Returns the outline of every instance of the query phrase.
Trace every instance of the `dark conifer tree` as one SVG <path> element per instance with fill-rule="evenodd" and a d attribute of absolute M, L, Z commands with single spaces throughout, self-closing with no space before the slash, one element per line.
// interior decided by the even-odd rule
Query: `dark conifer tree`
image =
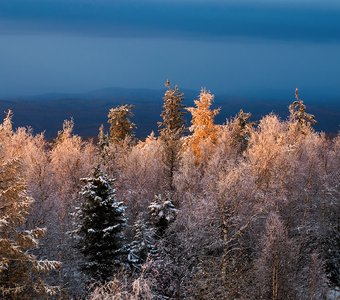
<path fill-rule="evenodd" d="M 154 200 L 150 204 L 148 208 L 148 212 L 150 217 L 150 222 L 155 229 L 156 230 L 156 234 L 158 238 L 162 237 L 165 231 L 172 222 L 176 219 L 177 211 L 175 207 L 172 202 L 169 194 L 165 195 L 159 194 L 160 195 L 155 195 Z"/>
<path fill-rule="evenodd" d="M 231 123 L 232 133 L 232 137 L 234 146 L 237 148 L 239 153 L 241 153 L 247 149 L 252 129 L 252 128 L 255 123 L 250 121 L 251 115 L 251 113 L 246 113 L 241 109 L 237 115 L 232 121 Z"/>
<path fill-rule="evenodd" d="M 150 225 L 146 220 L 142 219 L 138 219 L 133 226 L 134 232 L 134 240 L 130 243 L 129 248 L 128 261 L 134 269 L 140 270 L 142 265 L 147 259 L 150 255 L 154 257 L 157 253 L 156 245 L 155 232 L 155 228 Z"/>
<path fill-rule="evenodd" d="M 122 264 L 122 254 L 124 254 L 123 235 L 123 230 L 126 225 L 127 220 L 124 214 L 125 208 L 122 202 L 117 201 L 116 197 L 115 190 L 112 186 L 114 180 L 109 178 L 97 167 L 94 171 L 93 176 L 89 178 L 83 178 L 82 180 L 85 184 L 81 193 L 84 198 L 84 202 L 80 206 L 78 214 L 80 223 L 78 230 L 81 250 L 85 257 L 86 261 L 83 266 L 83 270 L 93 279 L 101 281 L 109 280 L 112 276 L 115 269 L 119 268 Z"/>

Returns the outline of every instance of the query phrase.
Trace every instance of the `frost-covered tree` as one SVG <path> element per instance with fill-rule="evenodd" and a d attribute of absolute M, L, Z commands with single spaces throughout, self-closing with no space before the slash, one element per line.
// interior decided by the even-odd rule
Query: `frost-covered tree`
<path fill-rule="evenodd" d="M 79 191 L 81 187 L 81 183 L 79 179 L 88 175 L 96 164 L 96 151 L 95 147 L 91 141 L 86 142 L 79 136 L 73 133 L 74 123 L 71 119 L 63 121 L 63 128 L 58 132 L 58 136 L 52 145 L 52 149 L 48 152 L 50 165 L 49 171 L 50 189 L 49 200 L 51 203 L 51 207 L 47 215 L 47 222 L 48 230 L 46 238 L 49 251 L 55 255 L 58 259 L 63 262 L 60 278 L 65 285 L 67 285 L 69 293 L 72 293 L 74 297 L 79 293 L 84 281 L 80 272 L 76 272 L 81 260 L 81 255 L 73 248 L 73 240 L 67 232 L 75 230 L 72 215 L 79 200 Z"/>
<path fill-rule="evenodd" d="M 233 146 L 237 148 L 237 152 L 241 153 L 247 149 L 249 143 L 250 137 L 254 123 L 250 121 L 251 115 L 251 113 L 246 113 L 241 109 L 235 118 L 232 120 L 230 125 L 231 129 L 231 134 L 232 142 Z"/>
<path fill-rule="evenodd" d="M 104 132 L 104 126 L 102 123 L 100 127 L 99 126 L 98 141 L 98 146 L 100 151 L 102 152 L 109 144 L 109 139 L 108 134 Z"/>
<path fill-rule="evenodd" d="M 22 168 L 19 160 L 15 158 L 6 158 L 4 155 L 3 146 L 1 143 L 1 136 L 7 132 L 3 131 L 4 127 L 0 127 L 0 132 L 0 298 L 5 299 L 32 299 L 39 296 L 46 295 L 52 296 L 58 293 L 60 287 L 47 285 L 44 281 L 44 273 L 47 273 L 60 267 L 60 263 L 56 261 L 40 260 L 32 253 L 32 250 L 38 247 L 38 240 L 44 235 L 45 230 L 41 228 L 35 228 L 31 230 L 24 230 L 24 225 L 30 210 L 33 200 L 28 194 L 26 185 L 22 177 Z"/>
<path fill-rule="evenodd" d="M 101 281 L 106 281 L 112 277 L 114 270 L 120 267 L 122 263 L 122 254 L 125 252 L 123 230 L 127 222 L 125 215 L 125 206 L 116 199 L 116 190 L 112 187 L 114 180 L 109 178 L 97 167 L 94 171 L 92 177 L 81 179 L 85 184 L 81 192 L 84 199 L 80 206 L 78 211 L 79 225 L 77 232 L 79 236 L 79 244 L 81 251 L 84 255 L 86 260 L 83 266 L 83 270 L 93 279 Z"/>
<path fill-rule="evenodd" d="M 57 190 L 58 196 L 65 201 L 60 201 L 63 206 L 63 208 L 68 214 L 68 206 L 73 207 L 73 200 L 78 196 L 77 193 L 80 187 L 79 178 L 83 177 L 90 172 L 94 165 L 96 160 L 95 153 L 95 149 L 92 143 L 87 143 L 83 141 L 81 137 L 73 133 L 74 123 L 72 119 L 63 121 L 63 129 L 59 132 L 52 149 L 50 153 L 51 164 L 54 175 L 54 184 Z"/>
<path fill-rule="evenodd" d="M 162 236 L 169 225 L 171 223 L 176 219 L 177 210 L 170 199 L 170 195 L 166 195 L 158 194 L 160 195 L 155 195 L 154 200 L 150 204 L 148 208 L 149 213 L 151 222 L 156 229 L 156 232 L 159 238 Z"/>
<path fill-rule="evenodd" d="M 177 84 L 173 89 L 169 81 L 166 82 L 166 83 L 167 90 L 164 95 L 163 102 L 163 110 L 161 114 L 162 120 L 161 122 L 158 122 L 160 140 L 163 144 L 163 160 L 166 167 L 168 182 L 168 187 L 170 190 L 174 190 L 173 183 L 173 179 L 174 173 L 178 166 L 179 154 L 181 146 L 181 142 L 180 140 L 183 135 L 185 128 L 183 116 L 185 114 L 183 110 L 184 106 L 182 103 L 184 98 L 183 97 L 183 93 L 179 91 Z"/>
<path fill-rule="evenodd" d="M 303 282 L 300 283 L 301 286 L 305 285 L 306 287 L 299 299 L 319 300 L 317 299 L 327 299 L 328 285 L 328 281 L 326 277 L 324 264 L 317 253 L 313 253 L 310 257 L 310 261 L 309 262 L 303 271 L 305 272 L 305 278 L 303 278 Z"/>
<path fill-rule="evenodd" d="M 107 162 L 109 154 L 109 137 L 107 133 L 105 132 L 104 131 L 104 126 L 102 123 L 100 127 L 99 126 L 98 138 L 97 147 L 98 155 L 100 158 L 102 164 L 104 164 Z"/>
<path fill-rule="evenodd" d="M 256 278 L 258 286 L 258 299 L 269 299 L 273 300 L 288 299 L 297 299 L 297 258 L 298 250 L 293 241 L 289 239 L 286 228 L 276 213 L 272 213 L 268 217 L 263 238 L 261 242 L 262 247 L 260 256 L 256 262 Z"/>
<path fill-rule="evenodd" d="M 193 133 L 189 140 L 189 143 L 197 161 L 201 160 L 202 154 L 202 148 L 204 144 L 208 146 L 216 142 L 217 138 L 218 127 L 214 124 L 214 120 L 215 116 L 219 113 L 220 109 L 215 109 L 211 110 L 211 106 L 213 102 L 214 97 L 208 90 L 202 89 L 199 96 L 199 100 L 194 101 L 196 107 L 192 107 L 186 108 L 192 115 L 192 124 L 189 129 Z"/>
<path fill-rule="evenodd" d="M 12 136 L 13 132 L 12 123 L 13 112 L 10 110 L 7 111 L 6 116 L 2 124 L 1 125 L 1 130 L 4 137 L 8 136 L 6 137 Z"/>
<path fill-rule="evenodd" d="M 162 163 L 162 147 L 159 139 L 155 138 L 152 132 L 146 139 L 145 141 L 141 141 L 123 151 L 120 149 L 116 152 L 115 159 L 110 156 L 109 167 L 113 164 L 116 166 L 116 182 L 119 187 L 118 191 L 122 198 L 126 199 L 126 204 L 129 208 L 129 212 L 131 217 L 130 221 L 134 223 L 134 216 L 138 216 L 141 212 L 146 211 L 150 201 L 149 199 L 153 199 L 154 195 L 162 192 L 166 185 L 164 171 L 164 166 Z"/>
<path fill-rule="evenodd" d="M 167 89 L 164 95 L 163 100 L 163 110 L 161 114 L 162 120 L 161 122 L 158 122 L 159 129 L 159 133 L 161 140 L 165 141 L 172 140 L 178 140 L 182 136 L 185 129 L 183 115 L 184 117 L 185 112 L 183 111 L 184 105 L 183 106 L 184 95 L 179 89 L 177 85 L 173 88 L 168 80 L 165 85 L 166 85 Z"/>
<path fill-rule="evenodd" d="M 133 117 L 132 108 L 133 110 L 133 105 L 122 105 L 116 107 L 109 110 L 108 118 L 108 122 L 110 125 L 110 143 L 119 143 L 124 141 L 128 137 L 133 137 L 133 129 L 137 126 L 129 119 Z"/>
<path fill-rule="evenodd" d="M 251 165 L 253 174 L 257 177 L 256 180 L 257 185 L 268 193 L 270 191 L 269 187 L 272 185 L 277 192 L 281 191 L 278 187 L 278 183 L 285 182 L 291 161 L 286 157 L 291 153 L 287 150 L 287 146 L 285 143 L 287 128 L 286 124 L 280 121 L 280 120 L 276 115 L 270 114 L 261 119 L 257 129 L 253 132 L 249 142 L 250 146 L 247 152 L 247 157 Z M 269 199 L 275 200 L 277 197 L 271 197 L 266 200 L 266 204 L 269 204 Z"/>
<path fill-rule="evenodd" d="M 310 127 L 316 124 L 317 123 L 315 119 L 314 115 L 310 114 L 306 112 L 306 107 L 302 100 L 299 97 L 299 93 L 298 88 L 296 88 L 295 95 L 296 100 L 289 106 L 290 118 L 289 116 L 290 120 L 293 124 L 296 124 L 298 130 L 302 130 L 306 127 Z"/>
<path fill-rule="evenodd" d="M 157 254 L 155 234 L 155 228 L 151 226 L 147 221 L 142 219 L 138 219 L 133 226 L 134 233 L 134 237 L 132 242 L 130 243 L 129 248 L 128 261 L 131 266 L 136 269 L 140 270 L 142 265 L 147 259 L 149 255 L 154 256 Z"/>
<path fill-rule="evenodd" d="M 149 272 L 149 270 L 143 266 L 143 269 L 138 278 L 134 277 L 126 278 L 126 276 L 116 276 L 110 281 L 106 283 L 95 288 L 91 293 L 88 298 L 90 300 L 144 300 L 163 299 L 157 296 L 159 295 L 153 293 L 152 288 L 154 280 L 150 280 L 145 278 L 145 273 Z"/>

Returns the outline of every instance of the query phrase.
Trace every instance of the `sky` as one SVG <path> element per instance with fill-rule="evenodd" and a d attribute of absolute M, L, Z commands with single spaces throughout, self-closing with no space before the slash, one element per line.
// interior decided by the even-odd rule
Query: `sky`
<path fill-rule="evenodd" d="M 58 92 L 75 93 L 110 87 L 141 88 L 161 89 L 167 78 L 181 87 L 196 90 L 205 87 L 216 93 L 244 96 L 261 95 L 265 92 L 277 95 L 290 91 L 293 95 L 296 85 L 310 97 L 340 98 L 340 2 L 336 0 L 278 0 L 272 1 L 241 0 L 235 1 L 217 0 L 25 0 L 0 0 L 0 97 L 10 97 Z"/>

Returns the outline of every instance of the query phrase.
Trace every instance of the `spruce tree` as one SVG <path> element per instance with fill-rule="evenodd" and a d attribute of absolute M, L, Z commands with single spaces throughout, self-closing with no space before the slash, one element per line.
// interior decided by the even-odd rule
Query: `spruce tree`
<path fill-rule="evenodd" d="M 148 211 L 150 218 L 150 222 L 155 229 L 157 234 L 158 238 L 162 237 L 168 227 L 176 218 L 178 212 L 172 202 L 170 194 L 165 195 L 159 194 L 155 195 L 154 199 L 148 207 Z"/>
<path fill-rule="evenodd" d="M 155 257 L 157 253 L 156 245 L 155 232 L 155 228 L 151 226 L 149 222 L 144 219 L 140 218 L 135 223 L 133 226 L 134 233 L 134 237 L 132 242 L 130 243 L 129 248 L 128 261 L 131 266 L 135 269 L 140 270 L 142 265 L 146 261 L 149 256 Z"/>
<path fill-rule="evenodd" d="M 81 179 L 85 184 L 81 192 L 84 200 L 78 210 L 79 224 L 78 233 L 80 238 L 79 245 L 85 257 L 86 261 L 82 268 L 92 279 L 100 281 L 107 281 L 112 277 L 114 270 L 119 268 L 122 264 L 122 254 L 125 252 L 123 243 L 124 239 L 123 234 L 123 230 L 126 225 L 127 220 L 124 214 L 125 208 L 122 202 L 117 201 L 116 196 L 116 192 L 112 185 L 114 180 L 109 178 L 97 167 L 94 172 L 92 177 Z"/>
<path fill-rule="evenodd" d="M 163 121 L 159 122 L 158 121 L 160 139 L 164 141 L 173 140 L 179 140 L 182 136 L 185 129 L 184 120 L 183 115 L 184 117 L 185 112 L 183 111 L 184 105 L 183 106 L 184 95 L 179 89 L 177 85 L 173 88 L 168 80 L 165 85 L 167 88 L 163 98 L 163 110 L 161 116 Z"/>
<path fill-rule="evenodd" d="M 219 113 L 220 109 L 211 110 L 211 106 L 213 102 L 214 96 L 208 90 L 202 89 L 199 96 L 199 100 L 194 100 L 196 107 L 192 107 L 186 108 L 192 115 L 192 126 L 188 129 L 193 133 L 189 140 L 189 143 L 194 154 L 197 162 L 199 162 L 201 158 L 202 154 L 201 148 L 202 142 L 210 143 L 214 144 L 217 139 L 217 127 L 214 123 L 215 116 Z"/>
<path fill-rule="evenodd" d="M 158 122 L 160 139 L 163 144 L 164 153 L 163 157 L 163 161 L 166 167 L 167 178 L 168 183 L 168 187 L 171 191 L 174 189 L 173 184 L 173 179 L 174 173 L 178 166 L 180 147 L 181 149 L 181 140 L 180 140 L 183 135 L 185 128 L 183 115 L 185 114 L 183 110 L 184 106 L 182 103 L 184 98 L 183 97 L 183 93 L 179 91 L 177 84 L 173 89 L 169 81 L 167 81 L 165 85 L 166 85 L 167 89 L 164 96 L 163 110 L 161 114 L 162 122 Z"/>
<path fill-rule="evenodd" d="M 137 126 L 129 119 L 133 117 L 132 108 L 133 110 L 133 105 L 121 105 L 110 109 L 108 116 L 109 119 L 108 122 L 110 125 L 110 142 L 115 144 L 120 143 L 129 137 L 133 137 L 133 129 Z"/>
<path fill-rule="evenodd" d="M 231 135 L 233 146 L 236 147 L 238 153 L 242 153 L 243 152 L 247 149 L 251 134 L 253 126 L 255 123 L 250 121 L 251 115 L 251 113 L 246 113 L 241 109 L 235 118 L 232 120 L 230 125 L 232 130 Z"/>
<path fill-rule="evenodd" d="M 108 145 L 109 139 L 107 133 L 104 132 L 104 126 L 102 123 L 100 127 L 99 126 L 98 141 L 98 146 L 100 151 L 103 151 Z"/>
<path fill-rule="evenodd" d="M 3 124 L 0 124 L 0 299 L 31 299 L 46 296 L 55 296 L 59 291 L 59 287 L 55 286 L 50 286 L 44 282 L 44 273 L 47 273 L 60 267 L 60 263 L 56 261 L 40 260 L 32 253 L 32 250 L 38 247 L 38 240 L 45 234 L 45 229 L 41 228 L 35 228 L 31 230 L 24 230 L 24 226 L 32 204 L 34 200 L 28 195 L 26 183 L 22 178 L 22 165 L 19 159 L 6 156 L 5 146 L 2 142 L 8 134 L 12 133 L 11 120 L 11 114 L 8 114 Z"/>
<path fill-rule="evenodd" d="M 108 134 L 104 132 L 104 126 L 102 123 L 100 127 L 99 126 L 98 141 L 97 145 L 98 149 L 98 153 L 101 159 L 101 161 L 104 165 L 106 162 L 108 153 L 109 139 Z"/>
<path fill-rule="evenodd" d="M 309 128 L 317 123 L 315 119 L 315 116 L 306 112 L 306 107 L 302 100 L 299 97 L 299 92 L 297 87 L 295 91 L 295 96 L 296 100 L 289 106 L 290 117 L 290 121 L 294 124 L 296 124 L 296 128 L 303 131 L 304 128 Z"/>

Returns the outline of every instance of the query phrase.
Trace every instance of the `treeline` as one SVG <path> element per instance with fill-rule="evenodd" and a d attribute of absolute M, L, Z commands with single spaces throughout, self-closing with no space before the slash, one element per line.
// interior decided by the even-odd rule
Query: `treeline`
<path fill-rule="evenodd" d="M 339 230 L 340 208 L 340 135 L 332 138 L 314 130 L 315 119 L 307 110 L 296 89 L 295 100 L 290 106 L 288 120 L 280 120 L 275 114 L 270 114 L 255 122 L 251 120 L 251 114 L 241 111 L 221 126 L 213 122 L 220 109 L 212 109 L 213 95 L 203 88 L 193 107 L 184 107 L 182 91 L 167 82 L 158 134 L 152 133 L 143 141 L 134 137 L 133 108 L 130 104 L 110 109 L 108 116 L 109 134 L 102 125 L 99 130 L 98 142 L 86 141 L 73 133 L 73 120 L 66 120 L 53 143 L 46 141 L 43 134 L 33 135 L 29 128 L 12 128 L 10 111 L 0 126 L 0 298 L 9 299 L 304 299 L 333 299 L 340 288 L 340 235 Z M 183 117 L 186 112 L 192 115 L 191 127 L 186 128 Z"/>

